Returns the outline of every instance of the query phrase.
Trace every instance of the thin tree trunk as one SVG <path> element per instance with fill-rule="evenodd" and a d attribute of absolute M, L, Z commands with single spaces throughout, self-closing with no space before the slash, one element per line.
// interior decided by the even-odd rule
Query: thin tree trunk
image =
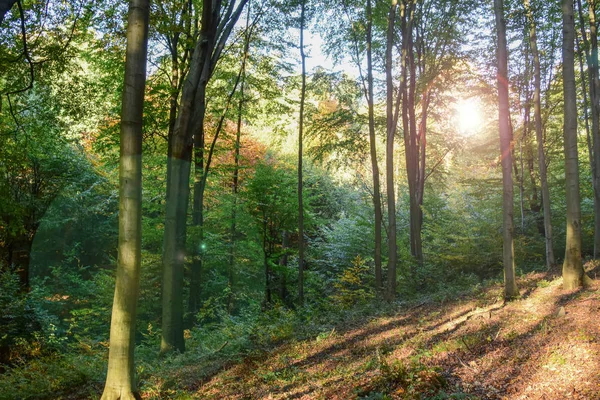
<path fill-rule="evenodd" d="M 551 270 L 555 264 L 555 259 L 553 250 L 552 237 L 551 211 L 549 190 L 547 176 L 546 158 L 544 149 L 543 126 L 541 110 L 541 74 L 540 61 L 537 43 L 536 25 L 533 14 L 530 7 L 529 0 L 524 0 L 526 10 L 529 21 L 529 37 L 534 66 L 534 95 L 533 99 L 534 105 L 534 117 L 538 155 L 538 159 L 542 192 L 542 200 L 544 224 L 546 259 L 547 270 Z"/>
<path fill-rule="evenodd" d="M 300 50 L 302 69 L 302 80 L 299 117 L 298 150 L 298 214 L 299 245 L 298 266 L 298 293 L 300 305 L 304 303 L 304 220 L 303 197 L 303 130 L 304 108 L 306 89 L 306 57 L 304 51 L 304 35 L 305 13 L 305 0 L 302 0 L 301 5 L 300 34 Z"/>
<path fill-rule="evenodd" d="M 394 158 L 395 122 L 393 106 L 394 104 L 394 92 L 392 76 L 392 57 L 394 33 L 394 26 L 397 4 L 397 0 L 392 0 L 389 12 L 388 19 L 386 51 L 386 77 L 387 99 L 387 110 L 386 108 L 387 122 L 386 159 L 386 178 L 388 209 L 388 291 L 387 296 L 389 301 L 393 300 L 396 295 L 396 273 L 397 255 L 396 232 L 395 194 L 394 179 Z"/>
<path fill-rule="evenodd" d="M 416 67 L 414 57 L 414 48 L 412 26 L 413 15 L 414 11 L 411 6 L 409 21 L 404 40 L 408 41 L 407 52 L 409 73 L 408 98 L 408 106 L 410 141 L 411 147 L 405 151 L 410 151 L 411 155 L 411 164 L 407 170 L 410 174 L 409 180 L 410 208 L 410 230 L 411 254 L 416 260 L 419 266 L 423 264 L 422 241 L 422 203 L 424 184 L 420 175 L 424 160 L 421 151 L 426 150 L 421 146 L 425 144 L 421 139 L 417 128 L 416 115 Z"/>
<path fill-rule="evenodd" d="M 281 299 L 286 306 L 294 305 L 290 303 L 288 297 L 286 274 L 285 270 L 288 265 L 288 256 L 289 240 L 289 236 L 287 231 L 283 231 L 281 237 L 282 235 L 281 248 L 282 254 L 279 260 L 279 264 L 281 272 L 280 282 L 279 289 L 279 294 Z"/>
<path fill-rule="evenodd" d="M 135 334 L 135 324 L 141 262 L 142 172 L 142 126 L 147 54 L 149 4 L 149 0 L 131 0 L 129 4 L 124 92 L 123 90 L 120 151 L 119 226 L 119 235 L 117 273 L 111 321 L 108 372 L 102 399 L 109 400 L 140 399 L 136 386 L 134 362 Z"/>
<path fill-rule="evenodd" d="M 194 174 L 193 193 L 192 224 L 198 231 L 195 236 L 190 278 L 190 291 L 188 301 L 188 310 L 190 314 L 190 321 L 192 325 L 195 321 L 195 315 L 200 308 L 202 267 L 205 247 L 204 240 L 204 180 L 205 168 L 204 157 L 205 139 L 204 122 L 198 124 L 198 129 L 194 130 Z M 201 78 L 196 98 L 202 105 L 197 109 L 199 121 L 204 121 L 206 112 L 206 86 L 208 82 L 208 76 L 210 67 L 207 67 L 203 73 L 206 78 Z"/>
<path fill-rule="evenodd" d="M 239 167 L 240 159 L 241 137 L 242 118 L 244 103 L 245 102 L 244 93 L 246 77 L 246 64 L 249 53 L 250 37 L 249 29 L 250 9 L 249 3 L 246 18 L 246 29 L 243 59 L 241 71 L 241 76 L 240 99 L 238 105 L 238 112 L 236 130 L 236 137 L 234 153 L 234 167 L 232 183 L 232 213 L 230 233 L 230 248 L 228 278 L 229 295 L 228 302 L 228 309 L 230 313 L 233 309 L 235 269 L 235 258 L 236 232 L 237 196 L 239 187 Z"/>
<path fill-rule="evenodd" d="M 503 257 L 505 290 L 504 297 L 508 300 L 519 295 L 516 279 L 514 257 L 514 245 L 513 241 L 514 227 L 513 215 L 514 211 L 512 168 L 512 153 L 511 149 L 512 133 L 510 125 L 508 86 L 508 62 L 503 0 L 494 0 L 494 5 L 497 36 L 498 93 L 499 109 L 499 121 L 500 143 L 503 183 Z"/>
<path fill-rule="evenodd" d="M 591 173 L 592 177 L 592 185 L 595 185 L 595 178 L 596 174 L 595 170 L 592 140 L 590 124 L 588 92 L 590 88 L 587 84 L 584 71 L 583 55 L 585 54 L 586 60 L 586 64 L 589 57 L 589 53 L 588 49 L 589 45 L 587 38 L 582 10 L 581 0 L 577 0 L 578 8 L 578 12 L 580 23 L 580 30 L 582 39 L 584 43 L 582 47 L 578 37 L 576 34 L 576 49 L 578 58 L 581 80 L 581 88 L 583 96 L 583 102 L 584 122 L 586 133 L 586 139 Z M 588 69 L 588 73 L 590 73 L 589 68 Z"/>
<path fill-rule="evenodd" d="M 270 253 L 267 246 L 267 238 L 268 234 L 267 231 L 268 225 L 266 216 L 263 211 L 263 261 L 265 277 L 265 291 L 264 308 L 266 309 L 270 307 L 272 301 L 271 294 L 270 271 L 269 264 L 269 260 L 268 260 Z"/>
<path fill-rule="evenodd" d="M 381 251 L 382 245 L 382 219 L 381 196 L 379 170 L 377 158 L 374 110 L 374 91 L 373 74 L 372 51 L 372 0 L 367 0 L 367 76 L 368 96 L 367 94 L 368 110 L 368 117 L 370 152 L 373 180 L 373 197 L 375 224 L 375 252 L 374 256 L 375 268 L 375 285 L 378 292 L 382 291 L 383 285 Z"/>
<path fill-rule="evenodd" d="M 574 62 L 574 42 L 575 38 L 573 4 L 571 0 L 562 0 L 563 26 L 563 42 L 562 47 L 563 69 L 564 119 L 564 142 L 565 160 L 567 232 L 566 239 L 565 257 L 563 265 L 563 285 L 565 289 L 573 289 L 583 285 L 586 281 L 581 256 L 581 236 L 579 180 L 577 142 L 577 119 L 576 96 Z"/>

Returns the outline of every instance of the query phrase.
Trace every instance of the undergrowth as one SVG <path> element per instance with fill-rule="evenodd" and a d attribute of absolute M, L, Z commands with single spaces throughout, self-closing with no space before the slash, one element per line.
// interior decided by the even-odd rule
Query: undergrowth
<path fill-rule="evenodd" d="M 139 391 L 151 399 L 171 398 L 184 395 L 185 388 L 215 373 L 225 366 L 247 357 L 259 357 L 284 343 L 310 339 L 323 340 L 334 334 L 363 324 L 368 320 L 397 314 L 400 309 L 425 302 L 443 301 L 481 289 L 481 285 L 464 290 L 466 286 L 447 287 L 432 295 L 416 297 L 409 301 L 389 303 L 373 299 L 369 293 L 353 293 L 344 288 L 332 302 L 330 297 L 294 310 L 277 304 L 267 311 L 261 311 L 259 302 L 251 303 L 235 315 L 230 315 L 223 309 L 215 310 L 216 317 L 186 332 L 186 353 L 157 358 L 161 332 L 150 325 L 140 337 L 136 350 L 136 368 Z M 89 340 L 79 336 L 67 343 L 62 342 L 60 348 L 45 353 L 36 358 L 20 361 L 0 375 L 0 400 L 27 399 L 74 399 L 97 398 L 101 393 L 105 377 L 108 350 L 106 340 Z M 437 394 L 443 393 L 444 381 L 439 372 L 418 363 L 409 365 L 390 364 L 380 361 L 381 376 L 364 395 L 371 396 L 375 393 L 384 393 L 392 386 L 409 396 L 418 392 Z M 357 267 L 359 274 L 364 271 Z"/>

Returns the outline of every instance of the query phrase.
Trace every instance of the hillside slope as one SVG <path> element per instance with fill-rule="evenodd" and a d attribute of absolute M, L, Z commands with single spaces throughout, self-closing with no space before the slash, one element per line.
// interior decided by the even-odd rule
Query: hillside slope
<path fill-rule="evenodd" d="M 283 345 L 274 351 L 236 363 L 198 382 L 193 377 L 199 372 L 191 368 L 181 371 L 180 377 L 187 393 L 183 398 L 220 399 L 411 399 L 416 398 L 537 399 L 600 399 L 600 297 L 597 285 L 587 289 L 570 292 L 562 291 L 560 278 L 548 281 L 543 274 L 531 274 L 520 279 L 521 298 L 506 305 L 501 300 L 501 286 L 493 286 L 473 298 L 465 298 L 445 304 L 424 303 L 398 310 L 395 316 L 370 320 L 341 332 L 334 330 L 310 340 Z"/>

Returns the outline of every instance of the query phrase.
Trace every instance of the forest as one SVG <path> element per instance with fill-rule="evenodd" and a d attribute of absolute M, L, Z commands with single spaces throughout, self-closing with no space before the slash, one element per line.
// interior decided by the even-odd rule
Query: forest
<path fill-rule="evenodd" d="M 600 270 L 600 79 L 596 0 L 128 0 L 0 0 L 0 399 L 600 399 L 600 290 L 595 277 Z"/>

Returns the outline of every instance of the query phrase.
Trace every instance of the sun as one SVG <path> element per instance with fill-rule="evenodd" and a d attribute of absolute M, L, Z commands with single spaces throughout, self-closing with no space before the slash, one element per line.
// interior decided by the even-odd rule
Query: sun
<path fill-rule="evenodd" d="M 466 99 L 461 99 L 456 102 L 455 106 L 454 123 L 460 133 L 466 136 L 470 136 L 476 134 L 481 129 L 482 123 L 482 108 L 478 99 L 474 98 L 470 98 Z"/>

